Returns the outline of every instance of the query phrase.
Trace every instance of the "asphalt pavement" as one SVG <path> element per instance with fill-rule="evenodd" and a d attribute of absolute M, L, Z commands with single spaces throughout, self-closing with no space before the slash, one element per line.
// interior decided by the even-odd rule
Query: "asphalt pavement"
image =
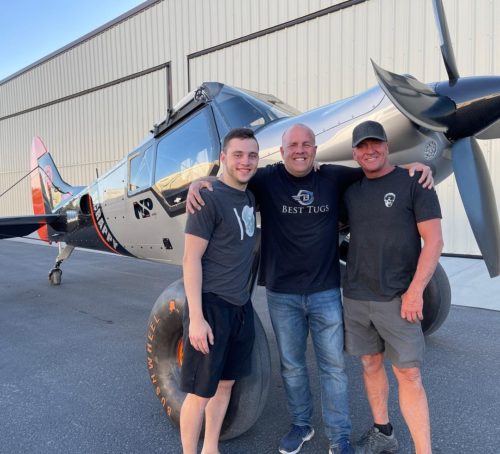
<path fill-rule="evenodd" d="M 181 275 L 179 267 L 78 250 L 63 265 L 62 285 L 56 288 L 49 285 L 47 274 L 54 262 L 57 250 L 44 245 L 2 240 L 0 246 L 0 454 L 181 453 L 179 431 L 170 423 L 154 393 L 148 377 L 145 346 L 147 322 L 153 303 L 165 287 Z M 500 331 L 499 278 L 490 281 L 481 262 L 444 258 L 443 264 L 450 277 L 454 302 L 447 320 L 440 330 L 427 338 L 427 351 L 423 374 L 429 400 L 435 453 L 500 453 Z M 270 344 L 273 368 L 268 402 L 261 417 L 251 430 L 236 439 L 221 443 L 221 454 L 259 453 L 277 453 L 277 441 L 288 429 L 289 422 L 277 359 L 276 346 L 266 308 L 263 290 L 259 287 L 253 302 L 263 322 Z M 347 358 L 354 440 L 370 425 L 370 416 L 360 377 L 360 366 L 355 358 Z M 314 424 L 317 433 L 300 453 L 327 453 L 327 441 L 322 431 L 319 404 L 319 386 L 314 356 L 310 351 L 309 360 L 315 404 Z M 394 381 L 391 377 L 390 413 L 404 453 L 412 453 L 410 436 L 399 413 Z M 481 269 L 467 271 L 470 266 Z"/>

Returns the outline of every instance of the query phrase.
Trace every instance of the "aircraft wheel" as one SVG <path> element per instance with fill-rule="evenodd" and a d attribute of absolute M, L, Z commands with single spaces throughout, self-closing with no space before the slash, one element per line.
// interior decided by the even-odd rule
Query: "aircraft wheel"
<path fill-rule="evenodd" d="M 156 395 L 160 401 L 167 415 L 175 425 L 179 426 L 181 407 L 186 394 L 180 390 L 180 368 L 183 357 L 183 329 L 182 322 L 184 306 L 186 303 L 183 280 L 179 279 L 165 289 L 156 302 L 151 312 L 148 324 L 147 341 L 146 347 L 148 372 Z M 258 316 L 254 312 L 256 336 L 252 357 L 252 372 L 250 376 L 236 382 L 233 388 L 231 399 L 221 431 L 221 440 L 230 439 L 238 436 L 250 429 L 259 417 L 267 400 L 270 378 L 270 356 L 268 344 L 264 329 Z"/>
<path fill-rule="evenodd" d="M 61 284 L 62 276 L 62 270 L 59 268 L 54 268 L 50 270 L 48 277 L 51 284 L 52 285 L 57 286 Z"/>
<path fill-rule="evenodd" d="M 451 290 L 448 278 L 442 266 L 439 262 L 432 278 L 424 292 L 424 303 L 422 329 L 425 335 L 429 335 L 438 330 L 447 318 L 451 304 Z"/>

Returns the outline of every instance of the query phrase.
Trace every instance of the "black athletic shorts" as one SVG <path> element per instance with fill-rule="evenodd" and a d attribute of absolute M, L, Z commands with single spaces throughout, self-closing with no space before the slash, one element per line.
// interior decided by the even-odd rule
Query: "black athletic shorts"
<path fill-rule="evenodd" d="M 202 397 L 210 398 L 215 394 L 220 380 L 236 380 L 250 374 L 251 366 L 251 357 L 255 335 L 253 309 L 250 299 L 244 306 L 237 306 L 226 301 L 211 293 L 202 293 L 202 308 L 203 314 L 211 328 L 214 335 L 214 345 L 209 345 L 209 354 L 204 354 L 194 349 L 191 344 L 188 336 L 189 322 L 189 313 L 188 304 L 185 305 L 183 322 L 184 336 L 184 353 L 181 371 L 181 390 Z"/>

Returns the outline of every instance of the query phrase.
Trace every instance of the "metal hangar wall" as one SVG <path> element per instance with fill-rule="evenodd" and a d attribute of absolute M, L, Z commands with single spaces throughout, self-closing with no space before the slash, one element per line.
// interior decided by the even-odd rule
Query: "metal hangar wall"
<path fill-rule="evenodd" d="M 31 140 L 34 135 L 40 136 L 58 164 L 63 178 L 74 185 L 86 185 L 139 144 L 155 122 L 165 115 L 166 109 L 203 81 L 215 80 L 248 89 L 272 94 L 301 110 L 307 110 L 356 94 L 376 84 L 369 58 L 386 69 L 398 73 L 409 73 L 425 83 L 447 79 L 441 56 L 430 0 L 202 0 L 150 0 L 0 82 L 0 194 L 28 174 Z M 458 65 L 461 75 L 500 75 L 500 3 L 493 0 L 443 0 Z M 446 252 L 475 255 L 479 252 L 466 218 L 454 180 L 451 176 L 436 188 L 441 199 Z M 0 199 L 0 215 L 28 214 L 32 211 L 28 179 L 24 179 Z M 500 141 L 480 141 L 491 173 L 497 200 L 500 200 Z"/>

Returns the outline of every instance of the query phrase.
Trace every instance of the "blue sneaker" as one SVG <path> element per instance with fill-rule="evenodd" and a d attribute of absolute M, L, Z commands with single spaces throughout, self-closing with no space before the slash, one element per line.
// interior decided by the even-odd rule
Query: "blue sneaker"
<path fill-rule="evenodd" d="M 330 446 L 329 450 L 329 454 L 354 454 L 355 452 L 349 440 L 342 439 L 340 442 Z"/>
<path fill-rule="evenodd" d="M 299 452 L 301 448 L 305 441 L 309 441 L 313 437 L 314 433 L 314 429 L 310 426 L 304 426 L 292 425 L 291 429 L 281 440 L 279 446 L 279 452 L 283 454 L 295 454 Z"/>

